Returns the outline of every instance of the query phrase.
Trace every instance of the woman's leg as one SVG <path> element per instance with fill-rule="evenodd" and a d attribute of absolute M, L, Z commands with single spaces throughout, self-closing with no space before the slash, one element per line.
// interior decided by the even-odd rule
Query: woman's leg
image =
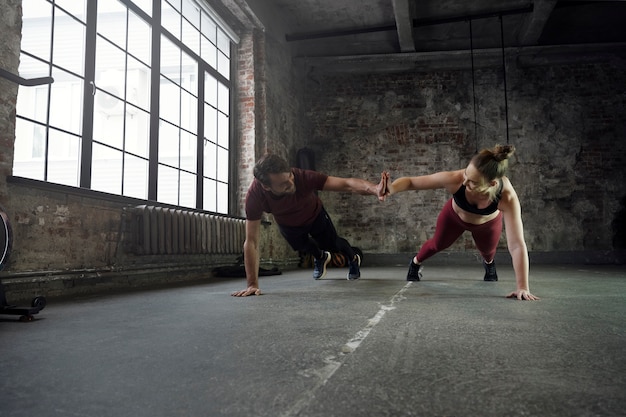
<path fill-rule="evenodd" d="M 497 217 L 486 223 L 472 227 L 471 232 L 478 251 L 479 251 L 485 262 L 488 264 L 493 261 L 502 232 L 502 213 L 499 213 Z"/>
<path fill-rule="evenodd" d="M 444 206 L 437 219 L 435 235 L 424 243 L 416 256 L 419 263 L 424 261 L 438 252 L 447 248 L 453 244 L 462 234 L 466 229 L 463 222 L 458 217 L 452 207 L 452 198 Z"/>

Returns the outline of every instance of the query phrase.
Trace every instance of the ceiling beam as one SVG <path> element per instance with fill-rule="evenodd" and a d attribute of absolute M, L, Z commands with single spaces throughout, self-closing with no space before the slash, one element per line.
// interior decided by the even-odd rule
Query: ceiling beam
<path fill-rule="evenodd" d="M 469 70 L 471 67 L 470 50 L 459 50 L 455 51 L 402 53 L 371 55 L 337 56 L 317 57 L 294 57 L 294 62 L 299 63 L 309 68 L 308 73 L 324 74 L 341 73 L 385 73 L 412 71 L 455 70 Z M 532 67 L 556 64 L 605 61 L 617 59 L 621 61 L 626 60 L 626 41 L 608 44 L 589 44 L 513 47 L 505 47 L 505 55 L 510 62 L 521 67 Z M 502 48 L 498 48 L 478 49 L 473 51 L 476 68 L 502 68 Z"/>
<path fill-rule="evenodd" d="M 540 37 L 551 14 L 558 0 L 535 0 L 532 13 L 528 14 L 523 22 L 519 33 L 518 40 L 519 45 L 524 46 L 537 45 Z"/>
<path fill-rule="evenodd" d="M 392 0 L 395 18 L 399 44 L 401 52 L 414 52 L 416 51 L 413 33 L 413 6 L 414 2 L 409 2 L 409 0 Z"/>

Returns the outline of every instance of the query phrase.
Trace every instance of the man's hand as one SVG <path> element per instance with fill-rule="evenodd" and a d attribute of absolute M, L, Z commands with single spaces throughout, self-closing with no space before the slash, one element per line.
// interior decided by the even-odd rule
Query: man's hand
<path fill-rule="evenodd" d="M 232 293 L 231 296 L 240 297 L 244 297 L 252 295 L 262 295 L 261 289 L 255 286 L 249 286 L 248 288 L 244 290 L 238 291 Z"/>
<path fill-rule="evenodd" d="M 535 296 L 532 294 L 527 290 L 517 290 L 512 292 L 505 297 L 510 298 L 516 298 L 519 300 L 539 300 L 540 298 Z"/>

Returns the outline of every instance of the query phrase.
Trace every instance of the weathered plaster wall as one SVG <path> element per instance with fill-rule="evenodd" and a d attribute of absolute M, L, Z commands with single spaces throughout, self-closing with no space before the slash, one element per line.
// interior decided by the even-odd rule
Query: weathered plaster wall
<path fill-rule="evenodd" d="M 7 191 L 5 178 L 12 173 L 13 159 L 13 145 L 15 137 L 15 110 L 18 86 L 0 76 L 0 205 L 6 205 Z M 21 0 L 5 0 L 0 5 L 0 33 L 2 33 L 2 40 L 0 44 L 0 67 L 12 73 L 17 73 L 19 62 L 19 47 L 21 40 Z"/>

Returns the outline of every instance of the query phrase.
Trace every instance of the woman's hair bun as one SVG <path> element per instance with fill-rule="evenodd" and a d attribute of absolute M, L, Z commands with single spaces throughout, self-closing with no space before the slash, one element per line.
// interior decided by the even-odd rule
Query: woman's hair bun
<path fill-rule="evenodd" d="M 508 145 L 495 145 L 495 146 L 492 151 L 494 159 L 498 162 L 500 162 L 507 159 L 513 154 L 515 150 L 515 146 L 507 144 Z"/>

